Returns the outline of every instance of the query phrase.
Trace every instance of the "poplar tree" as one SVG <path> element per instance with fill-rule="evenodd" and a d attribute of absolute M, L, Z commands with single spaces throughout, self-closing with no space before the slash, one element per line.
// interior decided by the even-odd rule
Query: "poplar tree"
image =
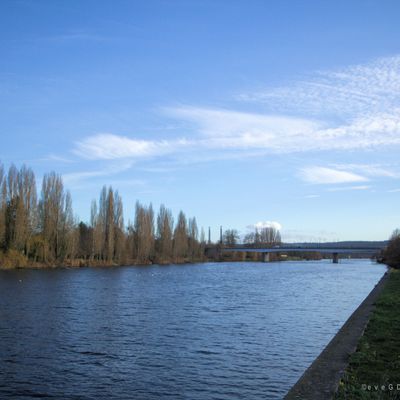
<path fill-rule="evenodd" d="M 4 174 L 4 168 L 2 164 L 0 162 L 0 249 L 4 249 L 5 245 L 5 228 L 6 230 L 5 223 L 6 201 L 6 186 Z"/>
<path fill-rule="evenodd" d="M 176 226 L 174 231 L 173 242 L 173 250 L 174 258 L 176 262 L 182 261 L 186 259 L 188 255 L 188 241 L 187 226 L 187 222 L 185 214 L 180 210 L 178 217 Z"/>
<path fill-rule="evenodd" d="M 35 176 L 33 171 L 24 165 L 20 170 L 18 176 L 18 190 L 19 194 L 21 215 L 19 218 L 19 229 L 21 229 L 20 241 L 20 246 L 23 247 L 24 254 L 29 255 L 32 238 L 37 231 L 38 216 L 37 213 L 37 193 Z"/>
<path fill-rule="evenodd" d="M 198 233 L 198 229 L 196 219 L 194 216 L 193 218 L 189 218 L 188 225 L 188 254 L 190 258 L 192 261 L 200 257 L 199 250 Z"/>
<path fill-rule="evenodd" d="M 100 238 L 101 242 L 101 246 L 100 259 L 104 260 L 107 258 L 106 249 L 107 248 L 106 241 L 106 236 L 107 214 L 107 187 L 104 185 L 100 193 L 99 204 L 99 209 L 98 218 L 99 228 L 101 233 Z"/>
<path fill-rule="evenodd" d="M 61 242 L 65 201 L 65 197 L 62 178 L 54 172 L 51 173 L 44 176 L 42 185 L 41 198 L 39 203 L 40 217 L 40 225 L 44 241 L 44 250 L 43 254 L 45 262 L 57 260 L 60 256 L 62 247 Z"/>
<path fill-rule="evenodd" d="M 39 203 L 37 197 L 35 176 L 32 170 L 24 165 L 19 170 L 12 164 L 6 174 L 3 166 L 0 162 L 0 250 L 6 252 L 10 250 L 8 257 L 19 257 L 17 252 L 34 261 L 49 263 L 72 262 L 78 258 L 121 264 L 130 261 L 141 263 L 180 261 L 199 259 L 204 251 L 205 244 L 204 229 L 199 243 L 197 223 L 195 217 L 187 220 L 185 214 L 180 210 L 175 228 L 172 211 L 161 204 L 156 220 L 152 205 L 146 206 L 136 201 L 134 222 L 128 224 L 127 231 L 124 226 L 123 203 L 120 193 L 105 185 L 100 192 L 99 202 L 92 200 L 90 214 L 90 225 L 83 222 L 78 224 L 73 212 L 71 192 L 65 190 L 61 176 L 52 171 L 43 177 Z"/>
<path fill-rule="evenodd" d="M 136 202 L 135 209 L 135 219 L 134 226 L 135 238 L 136 250 L 137 262 L 142 263 L 147 263 L 153 260 L 154 254 L 154 245 L 155 241 L 154 232 L 154 214 L 152 206 L 146 207 L 142 205 L 138 202 Z"/>
<path fill-rule="evenodd" d="M 91 259 L 97 259 L 97 260 L 101 259 L 102 243 L 102 230 L 100 221 L 99 216 L 97 210 L 97 204 L 96 200 L 92 200 L 91 207 L 90 228 L 91 226 L 92 232 L 91 249 L 89 257 Z"/>
<path fill-rule="evenodd" d="M 112 261 L 114 257 L 115 238 L 114 229 L 114 194 L 112 189 L 110 186 L 106 199 L 106 203 L 105 226 L 105 255 L 108 262 Z"/>
<path fill-rule="evenodd" d="M 60 251 L 58 256 L 61 260 L 70 259 L 74 259 L 77 249 L 77 237 L 78 233 L 74 219 L 72 205 L 72 199 L 71 195 L 68 190 L 65 195 L 65 205 L 61 217 L 60 247 Z"/>
<path fill-rule="evenodd" d="M 164 262 L 166 261 L 170 262 L 172 258 L 173 220 L 172 212 L 168 209 L 162 204 L 160 207 L 159 212 L 157 218 L 157 254 L 159 259 Z"/>
<path fill-rule="evenodd" d="M 116 190 L 114 197 L 114 216 L 113 220 L 114 236 L 114 256 L 115 260 L 119 263 L 126 261 L 126 253 L 125 255 L 126 250 L 124 226 L 123 207 L 122 199 Z"/>
<path fill-rule="evenodd" d="M 5 248 L 15 250 L 28 256 L 29 250 L 29 246 L 32 234 L 35 227 L 36 217 L 36 185 L 33 171 L 24 166 L 19 170 L 12 164 L 9 169 L 3 190 L 3 194 L 5 197 L 5 229 L 4 234 Z"/>

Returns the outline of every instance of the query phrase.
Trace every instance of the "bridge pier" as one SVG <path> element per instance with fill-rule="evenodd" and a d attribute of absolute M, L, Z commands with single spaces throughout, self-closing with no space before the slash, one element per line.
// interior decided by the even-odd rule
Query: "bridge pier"
<path fill-rule="evenodd" d="M 335 253 L 332 253 L 332 260 L 334 264 L 338 264 L 339 262 L 339 255 L 336 251 Z"/>
<path fill-rule="evenodd" d="M 265 262 L 269 262 L 270 260 L 270 253 L 262 253 L 262 261 Z"/>

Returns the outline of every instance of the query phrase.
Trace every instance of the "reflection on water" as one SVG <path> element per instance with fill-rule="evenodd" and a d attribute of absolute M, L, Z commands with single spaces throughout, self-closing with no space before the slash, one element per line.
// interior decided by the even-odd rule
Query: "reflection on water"
<path fill-rule="evenodd" d="M 109 399 L 247 399 L 281 399 L 379 280 L 386 269 L 367 260 L 346 260 L 336 266 L 329 262 L 229 263 L 136 267 L 48 270 L 0 271 L 0 398 Z"/>

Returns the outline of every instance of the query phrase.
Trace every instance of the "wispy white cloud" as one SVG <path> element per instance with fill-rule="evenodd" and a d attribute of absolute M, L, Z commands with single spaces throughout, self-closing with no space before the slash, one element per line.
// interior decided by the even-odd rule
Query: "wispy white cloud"
<path fill-rule="evenodd" d="M 175 171 L 176 169 L 172 167 L 166 167 L 161 166 L 157 167 L 141 167 L 140 170 L 145 172 L 156 173 L 170 173 Z"/>
<path fill-rule="evenodd" d="M 134 159 L 166 154 L 175 152 L 180 148 L 187 146 L 188 142 L 182 139 L 170 141 L 165 140 L 159 141 L 133 139 L 128 137 L 105 133 L 91 136 L 75 143 L 74 153 L 84 158 L 93 160 L 98 159 L 110 160 L 115 159 L 129 158 Z"/>
<path fill-rule="evenodd" d="M 275 221 L 260 221 L 256 223 L 248 225 L 247 228 L 252 230 L 254 229 L 258 229 L 258 230 L 266 228 L 272 228 L 280 231 L 282 229 L 282 225 L 279 222 Z"/>
<path fill-rule="evenodd" d="M 239 100 L 261 102 L 269 109 L 277 109 L 286 111 L 305 112 L 312 115 L 321 114 L 338 114 L 342 117 L 383 112 L 392 108 L 394 104 L 399 104 L 400 94 L 400 55 L 380 58 L 364 64 L 355 65 L 332 71 L 321 71 L 292 83 L 285 87 L 269 88 L 236 96 Z"/>
<path fill-rule="evenodd" d="M 366 177 L 353 173 L 345 171 L 329 168 L 317 166 L 312 166 L 310 167 L 305 167 L 300 169 L 299 174 L 300 178 L 304 181 L 308 183 L 315 184 L 330 184 L 341 183 L 364 182 L 369 180 Z"/>
<path fill-rule="evenodd" d="M 337 187 L 329 188 L 326 190 L 330 192 L 345 191 L 362 190 L 366 190 L 371 189 L 371 186 L 367 185 L 360 185 L 356 186 L 349 186 Z"/>
<path fill-rule="evenodd" d="M 390 170 L 387 166 L 383 166 L 378 164 L 354 164 L 351 163 L 347 164 L 335 164 L 332 166 L 338 169 L 350 171 L 363 174 L 372 177 L 379 177 L 396 178 L 400 178 L 400 173 L 394 170 L 393 171 L 393 166 Z"/>
<path fill-rule="evenodd" d="M 182 138 L 159 140 L 145 140 L 112 134 L 98 134 L 87 137 L 75 143 L 74 153 L 86 159 L 115 159 L 130 158 L 134 159 L 167 155 L 174 155 L 183 151 L 195 153 L 202 151 L 208 151 L 207 157 L 213 157 L 210 152 L 217 152 L 218 156 L 223 158 L 233 151 L 254 151 L 274 153 L 287 153 L 330 150 L 346 150 L 363 149 L 400 144 L 400 109 L 398 116 L 392 116 L 384 115 L 355 120 L 351 124 L 330 128 L 324 127 L 323 123 L 317 121 L 290 117 L 238 112 L 229 110 L 187 107 L 181 107 L 170 111 L 171 116 L 189 121 L 196 132 L 189 138 Z M 376 168 L 374 172 L 370 167 L 370 173 L 384 173 Z M 242 157 L 246 157 L 246 153 L 242 153 Z"/>
<path fill-rule="evenodd" d="M 73 163 L 74 161 L 69 158 L 62 156 L 61 156 L 54 154 L 50 154 L 46 157 L 41 159 L 40 161 L 44 161 L 46 162 L 48 161 L 62 163 Z"/>
<path fill-rule="evenodd" d="M 288 116 L 268 115 L 241 112 L 230 110 L 206 108 L 189 106 L 182 106 L 164 110 L 172 117 L 180 119 L 190 123 L 195 130 L 200 135 L 196 138 L 197 144 L 210 149 L 267 149 L 273 151 L 293 150 L 292 142 L 295 144 L 304 138 L 312 135 L 320 128 L 320 123 L 316 121 Z"/>
<path fill-rule="evenodd" d="M 308 199 L 318 198 L 321 196 L 317 194 L 310 194 L 308 195 L 303 196 L 303 198 Z"/>
<path fill-rule="evenodd" d="M 215 138 L 217 137 L 221 138 L 226 137 L 261 134 L 274 136 L 285 131 L 289 135 L 295 135 L 301 132 L 313 132 L 319 127 L 318 123 L 307 119 L 276 115 L 268 115 L 249 113 L 230 110 L 201 107 L 187 106 L 182 106 L 173 108 L 165 108 L 164 111 L 170 116 L 191 122 L 197 126 L 201 133 L 207 137 Z"/>
<path fill-rule="evenodd" d="M 388 190 L 389 193 L 395 193 L 400 192 L 400 188 L 396 189 Z"/>
<path fill-rule="evenodd" d="M 200 135 L 197 139 L 198 144 L 216 149 L 261 149 L 276 153 L 303 152 L 321 150 L 351 150 L 363 148 L 373 148 L 377 146 L 394 145 L 400 145 L 400 110 L 395 114 L 382 113 L 378 115 L 357 118 L 349 123 L 336 126 L 330 126 L 325 122 L 304 118 L 296 118 L 289 116 L 266 115 L 254 113 L 247 113 L 228 110 L 181 106 L 177 108 L 169 110 L 171 116 L 190 122 Z"/>
<path fill-rule="evenodd" d="M 120 161 L 118 164 L 110 164 L 106 166 L 99 169 L 87 171 L 81 171 L 66 173 L 62 175 L 64 182 L 70 187 L 77 185 L 87 180 L 100 177 L 109 177 L 130 169 L 133 164 L 131 161 L 121 163 Z"/>
<path fill-rule="evenodd" d="M 279 104 L 279 100 L 287 106 L 279 106 L 279 113 L 271 108 L 264 114 L 217 108 L 182 105 L 161 109 L 162 113 L 179 122 L 179 126 L 186 131 L 186 137 L 174 138 L 169 137 L 159 140 L 147 140 L 108 133 L 98 134 L 87 137 L 75 143 L 74 153 L 84 158 L 94 160 L 139 159 L 169 155 L 192 162 L 197 158 L 218 159 L 230 158 L 232 154 L 243 158 L 253 156 L 256 151 L 258 155 L 324 151 L 374 149 L 400 145 L 400 55 L 389 58 L 383 58 L 367 64 L 350 67 L 335 71 L 319 72 L 308 80 L 295 83 L 285 88 L 277 88 L 263 92 L 243 95 L 239 98 L 274 104 Z M 336 183 L 335 178 L 348 183 L 369 177 L 377 176 L 398 177 L 397 173 L 381 167 L 355 164 L 344 168 L 339 165 L 335 174 L 321 171 L 330 183 Z M 303 109 L 299 104 L 315 110 L 303 114 L 307 117 L 295 117 L 290 113 L 296 108 L 296 115 Z M 340 117 L 335 119 L 329 118 L 336 112 Z M 302 175 L 307 178 L 307 170 Z M 320 112 L 322 106 L 325 112 Z"/>

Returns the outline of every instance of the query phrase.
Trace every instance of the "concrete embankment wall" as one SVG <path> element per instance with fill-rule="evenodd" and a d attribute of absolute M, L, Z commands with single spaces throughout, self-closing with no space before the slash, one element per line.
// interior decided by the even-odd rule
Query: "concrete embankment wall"
<path fill-rule="evenodd" d="M 330 400 L 336 391 L 340 380 L 349 361 L 349 357 L 356 349 L 358 342 L 364 331 L 374 308 L 374 305 L 384 286 L 388 278 L 389 272 L 386 272 L 379 282 L 366 298 L 350 317 L 322 352 L 300 378 L 284 398 L 286 400 Z"/>

